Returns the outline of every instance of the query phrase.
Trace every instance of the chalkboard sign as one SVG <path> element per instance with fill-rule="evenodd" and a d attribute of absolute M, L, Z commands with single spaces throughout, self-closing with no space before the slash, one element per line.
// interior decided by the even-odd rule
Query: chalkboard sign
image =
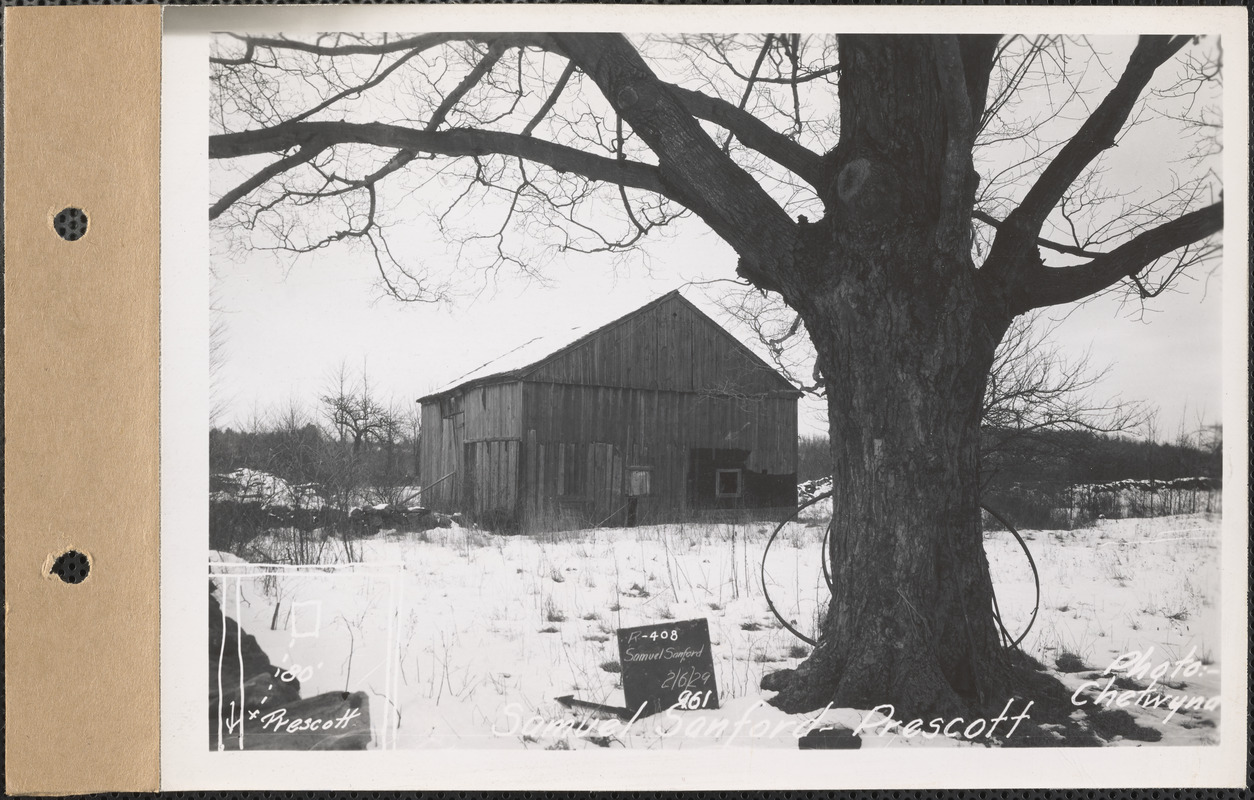
<path fill-rule="evenodd" d="M 617 630 L 623 688 L 627 707 L 635 714 L 642 704 L 646 706 L 641 716 L 649 716 L 673 707 L 692 710 L 719 708 L 719 703 L 707 620 L 703 618 Z"/>

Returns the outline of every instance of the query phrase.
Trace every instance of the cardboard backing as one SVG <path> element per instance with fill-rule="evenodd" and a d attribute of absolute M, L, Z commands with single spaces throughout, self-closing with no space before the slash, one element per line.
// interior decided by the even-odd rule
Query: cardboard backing
<path fill-rule="evenodd" d="M 159 778 L 158 657 L 158 365 L 160 8 L 6 8 L 5 13 L 5 205 L 5 576 L 6 788 L 9 793 L 60 794 L 110 790 L 155 791 Z M 89 555 L 91 572 L 84 582 L 71 585 L 48 573 L 53 557 L 71 548 Z M 66 242 L 53 230 L 52 217 L 66 207 L 82 208 L 89 218 L 86 236 Z"/>

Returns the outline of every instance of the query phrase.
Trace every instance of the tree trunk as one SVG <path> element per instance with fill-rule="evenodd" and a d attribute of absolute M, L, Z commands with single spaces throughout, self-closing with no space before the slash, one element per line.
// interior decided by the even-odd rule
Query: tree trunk
<path fill-rule="evenodd" d="M 981 405 L 985 382 L 1001 328 L 982 319 L 969 287 L 939 284 L 920 292 L 918 284 L 947 271 L 943 256 L 928 241 L 900 234 L 857 257 L 840 247 L 845 277 L 832 289 L 795 299 L 816 347 L 827 390 L 833 467 L 833 512 L 830 551 L 834 593 L 814 653 L 795 673 L 770 675 L 763 687 L 781 689 L 775 703 L 788 711 L 810 710 L 829 703 L 868 709 L 889 702 L 900 716 L 959 715 L 997 701 L 1007 682 L 992 608 L 991 581 L 983 547 L 978 485 Z M 904 291 L 912 292 L 909 303 L 899 299 Z"/>
<path fill-rule="evenodd" d="M 903 37 L 887 42 L 871 37 L 841 37 L 841 145 L 828 158 L 834 178 L 824 219 L 812 225 L 802 221 L 783 297 L 801 315 L 815 347 L 826 386 L 833 462 L 832 599 L 813 654 L 798 670 L 767 676 L 763 688 L 780 690 L 774 702 L 788 711 L 810 710 L 828 704 L 866 708 L 892 703 L 897 718 L 958 715 L 1005 699 L 1009 680 L 993 615 L 991 581 L 983 547 L 978 483 L 981 409 L 984 389 L 996 346 L 1011 320 L 1003 303 L 981 291 L 972 259 L 970 213 L 977 182 L 970 160 L 971 125 L 981 110 L 990 42 L 967 40 L 958 59 L 938 37 Z M 947 85 L 936 65 L 949 63 Z M 958 63 L 969 68 L 963 80 Z"/>

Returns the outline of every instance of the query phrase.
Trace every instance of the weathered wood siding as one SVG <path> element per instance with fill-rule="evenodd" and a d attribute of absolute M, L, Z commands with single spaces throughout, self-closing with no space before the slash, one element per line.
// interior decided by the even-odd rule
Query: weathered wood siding
<path fill-rule="evenodd" d="M 442 511 L 513 516 L 517 510 L 519 451 L 522 409 L 522 384 L 514 382 L 477 387 L 461 392 L 456 392 L 423 404 L 420 449 L 420 480 L 423 486 L 431 486 L 450 473 L 454 475 L 423 493 L 422 501 L 425 506 Z M 474 471 L 467 470 L 467 460 L 473 460 Z"/>
<path fill-rule="evenodd" d="M 602 328 L 579 342 L 526 367 L 483 380 L 499 382 L 458 389 L 424 402 L 420 454 L 422 481 L 428 486 L 451 472 L 456 474 L 423 496 L 426 506 L 469 513 L 493 526 L 539 530 L 627 522 L 630 507 L 637 522 L 681 519 L 703 510 L 795 506 L 796 440 L 796 393 L 792 385 L 676 292 Z M 631 500 L 632 467 L 648 469 L 649 494 Z M 744 492 L 720 493 L 714 486 L 731 471 Z"/>
<path fill-rule="evenodd" d="M 498 525 L 512 525 L 518 521 L 518 502 L 520 441 L 496 439 L 464 443 L 461 507 L 479 521 L 494 527 Z"/>
<path fill-rule="evenodd" d="M 464 417 L 460 413 L 446 418 L 442 415 L 439 403 L 424 403 L 421 412 L 421 427 L 419 447 L 419 482 L 424 488 L 421 501 L 424 506 L 446 512 L 456 511 L 460 500 L 459 483 L 456 476 L 440 480 L 460 468 Z"/>
<path fill-rule="evenodd" d="M 527 380 L 555 383 L 667 390 L 683 392 L 720 392 L 752 395 L 793 389 L 786 381 L 706 316 L 698 312 L 682 297 L 673 295 L 628 317 L 542 364 L 525 376 Z"/>
<path fill-rule="evenodd" d="M 639 499 L 638 520 L 674 518 L 689 505 L 690 455 L 695 448 L 748 450 L 746 468 L 758 473 L 796 476 L 796 400 L 791 397 L 737 397 L 668 391 L 526 382 L 523 391 L 524 466 L 523 504 L 528 516 L 543 520 L 566 516 L 581 516 L 594 524 L 622 510 L 628 468 L 651 467 L 651 495 Z M 583 477 L 572 471 L 572 461 Z"/>

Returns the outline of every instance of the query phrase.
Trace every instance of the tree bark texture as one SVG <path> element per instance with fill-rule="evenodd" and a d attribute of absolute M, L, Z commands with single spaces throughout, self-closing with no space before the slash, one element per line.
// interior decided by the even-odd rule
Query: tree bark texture
<path fill-rule="evenodd" d="M 972 304 L 956 292 L 936 291 L 927 309 L 893 302 L 894 282 L 885 271 L 869 270 L 863 280 L 845 279 L 837 292 L 811 298 L 806 316 L 827 383 L 833 466 L 832 528 L 830 552 L 834 592 L 815 653 L 778 700 L 786 710 L 806 710 L 828 703 L 865 708 L 887 703 L 910 715 L 959 712 L 982 704 L 1001 688 L 1000 646 L 991 611 L 991 581 L 983 547 L 978 488 L 981 399 L 995 342 L 983 332 Z M 929 273 L 935 254 L 909 239 L 875 254 Z"/>
<path fill-rule="evenodd" d="M 769 676 L 763 686 L 780 690 L 775 703 L 792 712 L 828 704 L 867 708 L 891 702 L 899 715 L 960 714 L 996 701 L 1007 683 L 993 614 L 991 580 L 983 548 L 978 485 L 981 401 L 995 349 L 1010 317 L 981 303 L 969 251 L 970 206 L 974 190 L 968 138 L 976 103 L 953 103 L 945 92 L 963 89 L 962 57 L 951 60 L 960 80 L 946 87 L 934 64 L 942 57 L 935 39 L 900 37 L 890 44 L 842 40 L 842 144 L 833 155 L 834 178 L 827 217 L 816 224 L 803 224 L 784 298 L 800 312 L 815 346 L 826 383 L 833 465 L 833 520 L 829 555 L 833 572 L 833 596 L 812 656 L 797 671 Z"/>

